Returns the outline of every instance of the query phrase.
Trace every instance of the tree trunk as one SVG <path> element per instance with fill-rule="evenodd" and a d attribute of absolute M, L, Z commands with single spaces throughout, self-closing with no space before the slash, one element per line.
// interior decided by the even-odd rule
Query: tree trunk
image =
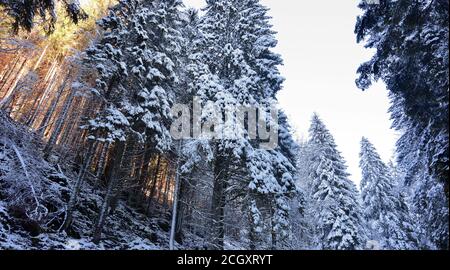
<path fill-rule="evenodd" d="M 249 223 L 249 249 L 251 250 L 255 250 L 256 248 L 256 240 L 255 223 L 254 225 L 255 220 L 254 220 L 252 212 L 250 210 Z"/>
<path fill-rule="evenodd" d="M 131 166 L 133 158 L 136 145 L 136 138 L 132 135 L 125 148 L 122 160 L 121 169 L 119 173 L 119 178 L 120 180 L 116 186 L 110 205 L 110 213 L 108 214 L 113 214 L 117 206 L 124 187 L 129 181 L 130 176 L 132 167 Z"/>
<path fill-rule="evenodd" d="M 3 83 L 2 84 L 0 87 L 0 91 L 3 91 L 3 89 L 9 80 L 11 75 L 15 69 L 21 58 L 22 57 L 18 57 L 13 66 L 3 77 L 2 80 Z M 8 93 L 4 93 L 6 94 L 1 98 L 4 99 L 8 96 Z"/>
<path fill-rule="evenodd" d="M 167 176 L 168 170 L 167 164 L 164 162 L 165 163 L 160 166 L 164 168 L 158 172 L 160 172 L 157 177 L 157 182 L 158 186 L 155 190 L 155 194 L 157 194 L 156 199 L 156 203 L 160 205 L 162 205 L 162 201 L 161 200 L 164 190 L 165 189 L 163 189 L 166 183 Z"/>
<path fill-rule="evenodd" d="M 93 153 L 98 143 L 97 141 L 90 141 L 88 150 L 84 160 L 83 165 L 78 175 L 77 180 L 73 189 L 71 195 L 67 208 L 66 217 L 65 221 L 62 227 L 63 230 L 67 230 L 71 226 L 73 217 L 73 213 L 81 188 L 83 182 L 87 171 L 88 171 L 89 167 L 90 164 L 92 159 Z"/>
<path fill-rule="evenodd" d="M 27 59 L 25 59 L 22 63 L 20 67 L 16 76 L 16 79 L 13 79 L 10 83 L 6 88 L 7 92 L 6 94 L 0 102 L 0 107 L 3 107 L 4 103 L 3 105 L 4 102 L 5 104 L 9 97 L 12 93 L 15 88 L 15 84 L 18 82 L 20 74 L 21 74 L 24 68 L 27 61 Z M 6 79 L 1 89 L 5 86 L 6 86 L 7 81 Z M 11 74 L 11 72 L 8 76 L 8 80 Z"/>
<path fill-rule="evenodd" d="M 212 199 L 211 212 L 212 219 L 211 230 L 211 236 L 210 249 L 223 250 L 224 246 L 224 219 L 225 197 L 225 193 L 227 178 L 227 174 L 226 161 L 224 156 L 217 155 L 214 166 L 214 182 Z"/>
<path fill-rule="evenodd" d="M 171 225 L 170 237 L 169 242 L 169 246 L 170 250 L 174 250 L 174 243 L 176 231 L 177 215 L 178 205 L 179 199 L 180 175 L 179 167 L 180 163 L 180 158 L 181 146 L 182 144 L 180 140 L 177 151 L 177 158 L 175 172 L 175 184 L 173 200 L 172 220 Z"/>
<path fill-rule="evenodd" d="M 32 126 L 38 115 L 40 110 L 40 108 L 45 98 L 50 87 L 49 88 L 48 82 L 50 77 L 51 77 L 53 81 L 54 74 L 55 76 L 54 70 L 57 64 L 57 62 L 56 58 L 55 58 L 43 81 L 39 83 L 38 90 L 36 94 L 32 105 L 28 111 L 27 114 L 27 118 L 26 125 L 28 126 Z"/>
<path fill-rule="evenodd" d="M 177 213 L 176 227 L 175 232 L 175 236 L 177 239 L 181 239 L 182 233 L 183 223 L 184 217 L 186 210 L 186 206 L 184 201 L 183 203 L 183 199 L 187 196 L 185 196 L 187 187 L 185 183 L 186 179 L 184 179 L 180 174 L 179 179 L 179 184 L 177 196 L 178 196 Z M 176 199 L 175 195 L 174 197 L 174 201 Z"/>
<path fill-rule="evenodd" d="M 158 155 L 156 167 L 155 166 L 154 172 L 151 189 L 150 190 L 149 199 L 147 207 L 147 213 L 149 213 L 152 206 L 153 199 L 155 192 L 158 179 L 159 167 L 160 167 L 161 157 L 162 156 Z"/>
<path fill-rule="evenodd" d="M 102 150 L 102 152 L 101 152 L 99 161 L 98 162 L 96 176 L 98 180 L 104 172 L 108 150 L 110 145 L 111 144 L 107 142 L 103 145 Z"/>
<path fill-rule="evenodd" d="M 121 165 L 123 158 L 125 147 L 125 142 L 121 141 L 117 142 L 114 150 L 114 154 L 113 154 L 115 158 L 112 166 L 111 167 L 112 172 L 109 178 L 107 190 L 101 207 L 100 212 L 95 225 L 94 224 L 93 242 L 96 244 L 100 243 L 103 227 L 107 217 L 109 207 L 112 199 L 114 195 L 114 191 L 116 187 L 119 183 L 121 179 L 120 178 Z"/>
<path fill-rule="evenodd" d="M 137 206 L 137 197 L 139 197 L 140 196 L 139 189 L 141 181 L 141 177 L 143 168 L 143 164 L 144 156 L 135 159 L 134 162 L 134 166 L 133 181 L 132 185 L 133 185 L 128 193 L 128 204 L 131 206 Z"/>
<path fill-rule="evenodd" d="M 138 186 L 136 188 L 136 193 L 138 196 L 137 204 L 142 204 L 144 201 L 145 194 L 146 190 L 146 186 L 148 181 L 149 169 L 152 156 L 152 152 L 148 150 L 148 145 L 146 145 L 143 160 L 143 166 L 142 166 L 140 178 Z"/>
<path fill-rule="evenodd" d="M 3 88 L 9 78 L 9 77 L 15 69 L 21 58 L 20 53 L 19 55 L 15 57 L 15 62 L 13 59 L 10 63 L 6 69 L 5 67 L 5 70 L 0 81 L 1 85 L 0 86 L 0 93 L 3 92 Z M 2 94 L 2 99 L 4 99 L 6 97 L 7 93 L 6 92 L 3 96 Z M 14 61 L 14 64 L 11 65 L 11 62 Z"/>
<path fill-rule="evenodd" d="M 277 250 L 278 243 L 277 242 L 277 233 L 274 227 L 274 223 L 273 218 L 272 218 L 271 219 L 271 250 Z M 273 217 L 273 213 L 274 211 L 272 205 L 271 208 L 271 217 L 272 217 Z"/>
<path fill-rule="evenodd" d="M 39 127 L 39 133 L 42 137 L 44 134 L 51 117 L 55 111 L 58 104 L 63 93 L 68 80 L 70 76 L 70 73 L 68 73 L 65 78 L 63 83 L 58 90 L 58 92 L 57 96 L 52 102 L 41 123 Z"/>
<path fill-rule="evenodd" d="M 44 150 L 44 158 L 48 158 L 62 130 L 63 124 L 67 116 L 71 105 L 75 95 L 75 90 L 71 88 L 71 91 L 64 104 L 62 110 L 61 114 L 58 118 L 51 136 Z"/>
<path fill-rule="evenodd" d="M 175 170 L 174 174 L 170 168 L 168 168 L 168 172 L 170 169 L 170 172 L 164 177 L 165 181 L 165 185 L 164 190 L 162 195 L 163 197 L 163 202 L 162 204 L 164 209 L 168 209 L 169 207 L 168 203 L 169 199 L 170 186 L 171 184 L 172 172 L 175 176 L 176 172 Z M 168 166 L 170 166 L 169 164 Z"/>

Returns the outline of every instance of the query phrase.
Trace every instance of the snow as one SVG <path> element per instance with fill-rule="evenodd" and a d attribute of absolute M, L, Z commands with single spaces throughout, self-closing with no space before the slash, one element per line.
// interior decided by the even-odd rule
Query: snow
<path fill-rule="evenodd" d="M 151 68 L 149 71 L 149 72 L 146 77 L 146 78 L 150 80 L 154 80 L 156 77 L 156 79 L 160 79 L 162 80 L 167 78 L 159 71 L 159 70 L 155 68 Z"/>
<path fill-rule="evenodd" d="M 363 139 L 360 164 L 362 171 L 361 194 L 350 180 L 346 164 L 331 134 L 316 114 L 313 118 L 309 139 L 301 149 L 294 140 L 286 115 L 278 112 L 279 120 L 269 114 L 269 105 L 278 103 L 276 99 L 284 80 L 279 69 L 283 62 L 281 56 L 273 52 L 277 42 L 266 8 L 257 1 L 209 1 L 202 18 L 192 18 L 171 5 L 179 1 L 157 1 L 152 5 L 143 5 L 138 0 L 131 10 L 126 1 L 120 2 L 99 22 L 102 32 L 86 52 L 86 66 L 90 72 L 88 82 L 75 81 L 70 85 L 78 97 L 102 102 L 88 117 L 81 115 L 90 151 L 81 173 L 74 162 L 76 154 L 60 151 L 42 156 L 42 138 L 13 121 L 0 111 L 0 249 L 115 250 L 200 249 L 210 247 L 217 240 L 213 231 L 226 230 L 223 248 L 235 250 L 251 247 L 329 249 L 416 249 L 419 241 L 423 248 L 436 249 L 448 244 L 448 200 L 445 196 L 445 186 L 436 181 L 433 170 L 449 170 L 441 161 L 447 161 L 448 139 L 445 128 L 435 134 L 436 122 L 421 123 L 425 130 L 405 129 L 404 123 L 410 120 L 400 116 L 394 122 L 404 133 L 399 142 L 400 155 L 406 165 L 401 175 L 385 165 L 368 140 Z M 208 132 L 180 142 L 180 149 L 175 149 L 169 129 L 173 121 L 170 109 L 174 102 L 189 101 L 196 98 L 203 107 L 201 116 L 194 120 Z M 426 58 L 440 64 L 448 54 L 441 37 L 449 34 L 431 22 L 417 31 L 412 26 L 399 32 L 404 46 L 421 45 L 434 49 Z M 277 145 L 269 150 L 263 147 L 263 139 L 251 138 L 252 132 L 238 125 L 236 109 L 238 105 L 261 107 L 258 116 L 266 116 L 265 123 L 278 130 Z M 142 195 L 146 197 L 146 184 L 154 184 L 166 176 L 165 186 L 172 188 L 168 180 L 175 172 L 176 180 L 173 206 L 143 206 L 145 199 L 136 206 L 130 203 L 134 197 L 124 198 L 131 188 L 141 188 Z M 362 78 L 358 80 L 359 87 L 365 88 L 381 74 L 397 85 L 397 75 L 377 68 L 396 69 L 405 60 L 403 55 L 386 53 L 385 60 L 379 51 L 376 57 L 362 66 Z M 431 88 L 440 98 L 435 104 L 443 113 L 448 106 L 443 100 L 445 94 L 429 86 L 438 81 L 436 89 L 446 84 L 440 78 L 447 73 L 436 65 L 431 72 L 416 71 L 428 79 L 421 90 Z M 368 37 L 367 46 L 384 50 L 389 31 L 380 20 L 377 29 L 362 29 Z M 175 224 L 179 213 L 190 215 L 183 224 L 183 244 L 175 243 Z M 21 83 L 21 91 L 31 91 L 38 76 L 30 71 Z M 96 220 L 106 221 L 99 245 L 94 244 L 97 235 L 92 230 Z M 211 205 L 219 207 L 224 203 L 223 213 L 213 213 L 212 217 L 224 215 L 224 220 L 211 222 Z M 152 173 L 152 179 L 133 179 L 143 168 Z M 47 146 L 55 144 L 62 122 L 57 125 Z M 65 232 L 60 231 L 72 216 L 67 208 L 74 210 L 73 223 Z M 109 209 L 110 195 L 117 192 L 119 202 Z M 111 156 L 110 149 L 122 150 L 126 158 Z M 407 94 L 395 99 L 393 103 L 409 103 Z M 404 109 L 392 104 L 396 114 L 402 115 Z M 408 195 L 400 182 L 412 185 Z M 158 167 L 161 160 L 168 164 L 162 172 Z M 85 172 L 96 166 L 96 176 Z M 369 25 L 378 18 L 369 18 L 363 25 Z M 102 168 L 115 174 L 101 175 Z M 398 30 L 405 26 L 406 21 L 400 21 Z M 95 79 L 97 89 L 88 84 Z M 153 156 L 158 156 L 158 164 L 153 164 Z M 138 187 L 129 180 L 139 180 Z M 105 194 L 104 183 L 110 186 Z"/>

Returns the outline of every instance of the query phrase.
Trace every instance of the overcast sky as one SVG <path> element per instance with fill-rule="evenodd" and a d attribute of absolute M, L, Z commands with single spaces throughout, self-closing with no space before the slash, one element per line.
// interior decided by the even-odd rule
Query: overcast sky
<path fill-rule="evenodd" d="M 380 82 L 365 92 L 357 89 L 354 82 L 357 76 L 356 71 L 360 63 L 370 59 L 372 52 L 357 43 L 353 33 L 356 17 L 361 12 L 357 7 L 358 0 L 347 1 L 323 0 L 298 1 L 286 0 L 261 0 L 262 3 L 270 8 L 270 14 L 273 18 L 272 22 L 277 33 L 278 45 L 275 51 L 282 54 L 285 64 L 281 69 L 282 74 L 286 79 L 283 89 L 278 97 L 282 107 L 288 115 L 291 123 L 295 127 L 297 137 L 306 139 L 311 117 L 314 112 L 318 113 L 332 133 L 340 150 L 347 162 L 352 180 L 359 185 L 361 174 L 359 167 L 359 147 L 362 136 L 369 137 L 386 163 L 392 158 L 397 137 L 396 132 L 390 129 L 391 123 L 388 111 L 389 103 L 385 86 Z M 187 6 L 201 7 L 205 4 L 204 0 L 183 0 Z"/>

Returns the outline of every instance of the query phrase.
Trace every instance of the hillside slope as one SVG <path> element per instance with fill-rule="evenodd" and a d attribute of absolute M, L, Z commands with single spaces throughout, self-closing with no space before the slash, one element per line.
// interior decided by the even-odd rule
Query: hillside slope
<path fill-rule="evenodd" d="M 97 217 L 98 209 L 102 201 L 103 188 L 94 188 L 92 181 L 88 181 L 83 188 L 78 208 L 75 214 L 75 222 L 71 231 L 67 232 L 60 232 L 60 228 L 64 221 L 66 206 L 75 174 L 70 166 L 54 161 L 53 164 L 43 159 L 40 151 L 42 144 L 36 137 L 22 126 L 14 122 L 0 110 L 0 249 L 148 249 L 164 249 L 168 248 L 169 217 L 165 216 L 151 219 L 120 202 L 117 208 L 105 227 L 104 238 L 100 245 L 93 245 L 90 240 L 93 223 Z"/>

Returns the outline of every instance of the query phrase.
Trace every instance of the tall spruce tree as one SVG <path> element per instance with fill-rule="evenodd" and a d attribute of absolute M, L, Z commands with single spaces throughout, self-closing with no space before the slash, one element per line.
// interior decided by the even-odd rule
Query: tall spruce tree
<path fill-rule="evenodd" d="M 433 217 L 435 226 L 429 227 L 431 212 L 448 212 L 448 175 L 449 137 L 448 122 L 449 86 L 448 82 L 449 72 L 449 59 L 448 44 L 449 32 L 448 23 L 449 15 L 448 10 L 449 0 L 435 1 L 382 0 L 377 4 L 372 4 L 367 1 L 361 1 L 359 7 L 365 12 L 358 18 L 355 31 L 358 42 L 366 42 L 366 47 L 376 49 L 376 53 L 371 60 L 361 65 L 358 71 L 360 76 L 356 84 L 362 89 L 367 89 L 373 81 L 380 79 L 387 84 L 392 104 L 390 111 L 394 122 L 392 126 L 403 133 L 397 144 L 399 167 L 405 174 L 404 184 L 412 188 L 414 203 L 424 207 L 414 207 L 421 227 L 428 228 L 426 235 L 441 235 L 438 239 L 448 239 L 448 230 L 442 230 L 448 223 L 448 216 L 442 214 Z M 436 243 L 436 237 L 421 241 L 436 247 L 448 247 L 448 244 Z M 428 191 L 436 180 L 434 192 L 427 195 Z M 420 198 L 434 200 L 428 201 L 420 200 Z"/>
<path fill-rule="evenodd" d="M 428 175 L 426 167 L 418 172 L 418 177 L 422 178 L 413 187 L 412 208 L 414 215 L 417 219 L 419 246 L 421 249 L 442 250 L 449 250 L 449 217 L 448 200 L 444 194 L 444 189 L 443 185 L 439 184 L 436 185 L 435 179 Z"/>
<path fill-rule="evenodd" d="M 309 175 L 311 183 L 311 196 L 315 217 L 314 224 L 316 225 L 315 236 L 316 241 L 315 248 L 329 250 L 350 250 L 363 248 L 365 243 L 365 235 L 358 191 L 354 183 L 349 179 L 349 175 L 346 171 L 347 167 L 343 158 L 338 150 L 333 137 L 318 116 L 314 114 L 309 132 L 309 143 L 314 152 L 311 156 L 309 171 Z"/>
<path fill-rule="evenodd" d="M 400 250 L 417 249 L 417 244 L 416 235 L 410 213 L 402 195 L 395 192 L 395 184 L 388 168 L 383 162 L 373 146 L 368 139 L 363 138 L 361 143 L 360 166 L 362 170 L 361 191 L 363 206 L 363 215 L 367 224 L 367 229 L 368 237 L 372 240 L 378 241 L 383 249 L 396 249 Z"/>
<path fill-rule="evenodd" d="M 283 79 L 280 75 L 277 66 L 282 63 L 280 56 L 274 54 L 271 50 L 276 44 L 265 8 L 257 1 L 218 0 L 220 1 L 207 1 L 207 6 L 199 25 L 201 32 L 195 44 L 199 49 L 191 54 L 191 81 L 190 86 L 194 94 L 198 96 L 204 110 L 200 121 L 202 125 L 212 118 L 222 120 L 228 117 L 235 120 L 235 115 L 225 114 L 239 106 L 263 107 L 266 112 L 275 100 L 275 94 L 280 90 Z M 232 125 L 225 121 L 218 121 L 222 123 L 214 125 L 214 130 L 222 135 L 214 138 L 203 137 L 188 145 L 191 150 L 197 151 L 185 163 L 184 169 L 192 169 L 201 155 L 206 156 L 213 172 L 213 191 L 211 209 L 212 223 L 210 236 L 210 248 L 223 248 L 224 238 L 224 211 L 227 199 L 233 193 L 233 197 L 239 197 L 246 202 L 242 204 L 244 211 L 251 211 L 252 220 L 259 211 L 254 207 L 263 207 L 260 203 L 265 202 L 264 207 L 270 208 L 269 221 L 271 229 L 271 248 L 277 248 L 279 241 L 287 235 L 289 207 L 287 199 L 295 192 L 294 178 L 295 168 L 288 153 L 289 133 L 287 125 L 283 124 L 283 146 L 270 150 L 260 149 L 259 140 L 251 140 L 248 130 Z M 259 228 L 259 224 L 250 227 Z"/>
<path fill-rule="evenodd" d="M 356 82 L 361 89 L 366 89 L 371 85 L 372 81 L 380 79 L 384 81 L 391 92 L 391 97 L 393 105 L 391 111 L 395 121 L 394 126 L 400 130 L 407 130 L 415 135 L 409 137 L 404 143 L 399 145 L 400 158 L 407 153 L 421 150 L 421 144 L 427 151 L 426 161 L 432 176 L 448 186 L 448 98 L 448 35 L 448 1 L 427 1 L 423 0 L 411 2 L 406 0 L 398 1 L 382 0 L 379 5 L 369 4 L 366 0 L 360 4 L 360 8 L 364 10 L 364 15 L 358 18 L 355 32 L 358 38 L 358 42 L 367 41 L 366 47 L 377 49 L 376 53 L 370 61 L 363 64 L 359 69 L 360 77 Z M 427 138 L 422 142 L 423 135 L 428 133 Z"/>
<path fill-rule="evenodd" d="M 94 240 L 98 242 L 113 198 L 120 194 L 124 179 L 128 174 L 130 157 L 137 145 L 145 143 L 152 153 L 162 153 L 170 149 L 172 142 L 171 136 L 169 132 L 172 118 L 170 111 L 174 96 L 174 89 L 178 83 L 177 70 L 179 64 L 178 57 L 181 51 L 182 36 L 179 30 L 180 10 L 181 2 L 176 0 L 166 1 L 132 0 L 124 0 L 111 8 L 109 14 L 98 22 L 103 31 L 102 37 L 87 50 L 86 62 L 92 64 L 97 70 L 99 76 L 96 87 L 92 91 L 95 97 L 99 99 L 101 106 L 96 118 L 88 121 L 84 128 L 89 130 L 90 149 L 95 149 L 98 143 L 113 144 L 115 160 L 109 167 L 107 192 L 95 226 Z M 69 209 L 72 209 L 84 176 L 80 173 Z M 84 167 L 89 166 L 90 158 L 85 161 Z"/>

